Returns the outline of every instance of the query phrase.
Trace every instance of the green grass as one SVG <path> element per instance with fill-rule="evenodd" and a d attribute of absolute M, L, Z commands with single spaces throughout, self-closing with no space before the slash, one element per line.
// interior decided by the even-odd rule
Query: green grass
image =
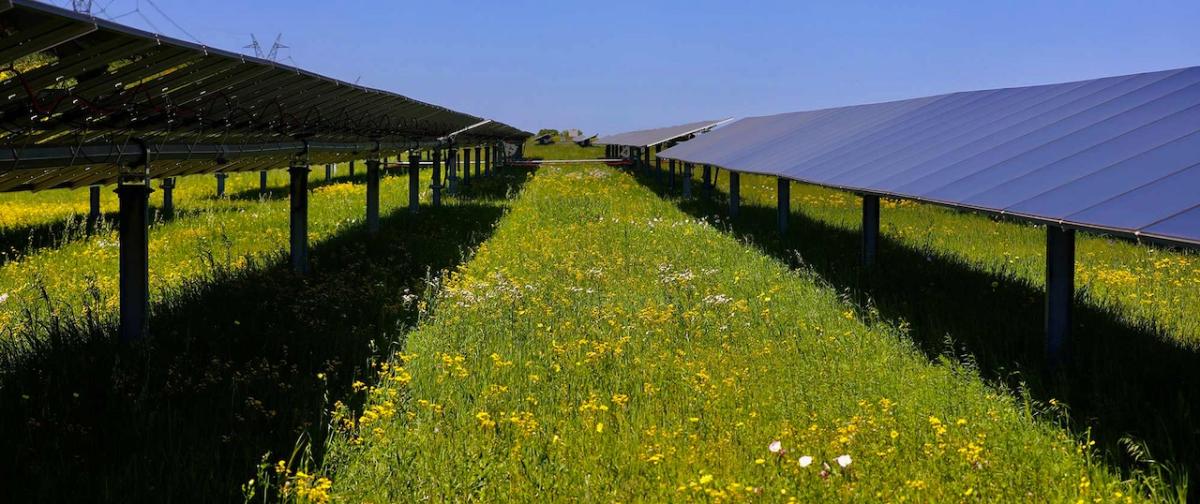
<path fill-rule="evenodd" d="M 150 233 L 150 282 L 153 301 L 161 300 L 185 281 L 210 271 L 215 263 L 225 268 L 240 269 L 251 260 L 274 255 L 287 248 L 288 232 L 287 172 L 282 170 L 269 171 L 269 193 L 260 198 L 258 172 L 233 174 L 226 180 L 226 198 L 215 198 L 215 182 L 211 174 L 179 178 L 175 192 L 176 219 L 163 220 L 155 207 L 156 222 Z M 87 299 L 106 311 L 116 308 L 118 240 L 115 225 L 106 225 L 94 236 L 86 236 L 81 215 L 87 212 L 87 191 L 57 191 L 35 194 L 0 195 L 0 207 L 28 217 L 29 226 L 9 226 L 10 242 L 30 244 L 41 240 L 47 247 L 9 245 L 8 260 L 0 263 L 0 293 L 7 294 L 7 301 L 0 303 L 0 329 L 17 329 L 23 310 L 46 311 L 49 307 L 43 297 L 79 306 Z M 365 194 L 364 167 L 359 167 L 356 179 L 347 178 L 345 165 L 334 180 L 325 183 L 323 166 L 317 166 L 310 175 L 312 192 L 309 231 L 311 243 L 320 243 L 345 229 L 363 224 Z M 407 205 L 408 178 L 385 176 L 381 183 L 381 212 L 387 213 Z M 101 191 L 107 208 L 115 211 L 116 203 L 110 187 Z M 429 199 L 428 169 L 423 174 L 423 199 Z M 161 203 L 161 190 L 151 195 L 152 203 Z"/>
<path fill-rule="evenodd" d="M 1119 239 L 1081 233 L 1077 243 L 1076 282 L 1081 302 L 1111 311 L 1124 322 L 1161 334 L 1163 339 L 1191 349 L 1200 348 L 1200 257 L 1194 252 L 1142 245 Z M 882 236 L 906 247 L 953 259 L 985 272 L 1019 280 L 1040 288 L 1044 285 L 1045 232 L 1042 226 L 995 219 L 983 215 L 914 202 L 885 200 L 882 204 L 880 231 Z M 794 213 L 838 230 L 859 231 L 861 223 L 860 198 L 851 193 L 804 184 L 792 184 L 791 208 Z M 753 206 L 775 207 L 776 201 L 776 183 L 774 177 L 744 174 L 740 180 L 743 203 Z M 728 189 L 728 171 L 721 171 L 716 186 L 724 194 Z M 692 176 L 699 182 L 702 170 L 697 166 Z M 702 194 L 697 183 L 696 194 Z"/>
<path fill-rule="evenodd" d="M 423 292 L 440 269 L 453 267 L 474 244 L 486 239 L 507 204 L 506 194 L 525 181 L 525 171 L 505 170 L 501 176 L 479 181 L 437 210 L 424 204 L 416 217 L 401 208 L 407 200 L 407 177 L 388 177 L 382 184 L 383 216 L 379 235 L 369 237 L 362 225 L 364 185 L 339 179 L 332 184 L 317 184 L 311 199 L 312 275 L 301 279 L 290 272 L 280 232 L 287 224 L 286 201 L 278 190 L 262 201 L 257 196 L 257 174 L 230 178 L 229 200 L 179 198 L 180 217 L 152 228 L 152 339 L 127 349 L 115 343 L 115 315 L 104 279 L 116 279 L 110 233 L 77 240 L 59 248 L 36 250 L 4 265 L 8 281 L 35 285 L 49 297 L 8 301 L 33 305 L 32 311 L 14 310 L 0 338 L 0 473 L 5 474 L 5 498 L 17 502 L 233 501 L 241 498 L 240 488 L 265 453 L 290 453 L 300 440 L 320 460 L 330 403 L 345 397 L 353 380 L 369 378 L 369 363 L 390 351 L 390 345 L 415 321 L 420 309 L 410 298 Z M 181 185 L 210 187 L 211 176 L 181 180 Z M 428 200 L 428 169 L 423 174 L 423 202 Z M 75 280 L 75 275 L 93 275 L 97 281 Z M 47 192 L 42 197 L 67 197 Z"/>
<path fill-rule="evenodd" d="M 797 269 L 666 202 L 622 172 L 596 166 L 543 167 L 487 242 L 449 278 L 430 304 L 431 312 L 362 394 L 366 410 L 338 407 L 331 420 L 342 429 L 322 470 L 333 477 L 333 496 L 346 501 L 495 500 L 532 501 L 795 499 L 807 502 L 824 500 L 1005 501 L 1117 500 L 1161 485 L 1124 483 L 1092 455 L 1085 440 L 1074 438 L 1051 420 L 1063 417 L 1059 405 L 1041 407 L 985 385 L 970 367 L 946 358 L 931 363 L 904 333 L 875 313 L 864 313 L 812 270 Z M 294 461 L 263 485 L 288 482 L 290 494 L 320 500 L 326 491 Z M 797 462 L 805 454 L 817 461 L 806 468 Z M 853 461 L 843 469 L 835 459 L 848 454 Z M 784 454 L 769 451 L 772 441 L 781 441 Z"/>
<path fill-rule="evenodd" d="M 259 199 L 257 173 L 231 176 L 227 198 L 216 199 L 211 175 L 180 178 L 175 219 L 157 218 L 151 233 L 152 341 L 126 350 L 113 344 L 117 247 L 110 221 L 92 236 L 83 231 L 86 190 L 0 195 L 0 336 L 0 473 L 10 476 L 13 500 L 233 500 L 258 466 L 257 497 L 278 500 L 281 479 L 316 501 L 328 493 L 311 472 L 334 477 L 333 492 L 352 501 L 433 498 L 678 500 L 738 495 L 775 500 L 971 500 L 1067 500 L 1084 491 L 1111 499 L 1116 491 L 1158 501 L 1186 491 L 1187 473 L 1200 471 L 1200 444 L 1190 406 L 1200 400 L 1200 361 L 1195 350 L 1195 255 L 1081 235 L 1073 358 L 1057 377 L 1041 371 L 1042 229 L 923 205 L 885 203 L 879 266 L 867 270 L 858 265 L 858 203 L 852 194 L 794 185 L 790 233 L 775 233 L 774 180 L 743 175 L 743 212 L 737 220 L 724 215 L 724 172 L 713 198 L 680 199 L 650 177 L 587 164 L 542 170 L 508 217 L 509 195 L 526 183 L 526 172 L 510 169 L 415 217 L 406 213 L 407 178 L 383 179 L 383 231 L 372 238 L 362 228 L 365 166 L 356 178 L 323 183 L 323 166 L 314 167 L 311 219 L 314 276 L 298 279 L 286 269 L 286 173 L 272 171 L 269 197 Z M 526 147 L 526 157 L 552 159 L 601 158 L 604 148 L 558 144 Z M 804 453 L 833 465 L 828 481 L 792 462 Z M 777 438 L 787 451 L 787 464 L 766 449 Z M 847 452 L 854 460 L 846 472 L 832 458 Z M 106 188 L 104 209 L 115 211 L 116 201 Z M 404 370 L 379 368 L 390 359 Z M 422 199 L 430 198 L 425 170 Z"/>

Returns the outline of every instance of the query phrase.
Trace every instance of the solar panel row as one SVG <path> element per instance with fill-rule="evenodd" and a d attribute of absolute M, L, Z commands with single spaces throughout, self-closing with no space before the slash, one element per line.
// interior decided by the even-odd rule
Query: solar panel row
<path fill-rule="evenodd" d="M 1180 69 L 1048 85 L 956 93 L 923 98 L 742 119 L 660 153 L 662 158 L 714 165 L 737 171 L 773 175 L 793 180 L 854 191 L 924 201 L 1088 229 L 1187 244 L 1200 244 L 1200 147 L 1200 66 Z"/>
<path fill-rule="evenodd" d="M 593 142 L 597 144 L 638 147 L 648 147 L 709 130 L 729 119 L 721 120 L 708 120 L 666 127 L 628 132 L 600 137 Z"/>
<path fill-rule="evenodd" d="M 28 0 L 0 0 L 0 91 L 0 138 L 7 151 L 0 155 L 0 192 L 104 184 L 116 181 L 113 149 L 128 154 L 148 145 L 152 177 L 222 171 L 242 171 L 285 167 L 289 157 L 307 144 L 311 162 L 324 163 L 352 159 L 354 155 L 377 147 L 393 152 L 434 143 L 449 134 L 475 125 L 457 137 L 463 143 L 522 140 L 530 134 L 512 127 L 395 94 L 340 81 L 271 61 L 244 56 L 157 35 Z"/>

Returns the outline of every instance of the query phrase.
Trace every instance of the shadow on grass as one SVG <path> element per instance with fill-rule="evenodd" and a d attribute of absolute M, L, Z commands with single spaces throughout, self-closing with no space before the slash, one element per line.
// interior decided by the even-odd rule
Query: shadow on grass
<path fill-rule="evenodd" d="M 0 229 L 0 266 L 46 249 L 58 248 L 74 242 L 85 240 L 91 236 L 88 231 L 86 214 L 73 214 L 62 220 Z M 197 209 L 184 209 L 176 208 L 173 215 L 165 215 L 158 205 L 150 205 L 149 210 L 152 221 L 155 225 L 197 216 L 205 212 Z M 119 216 L 118 212 L 105 212 L 101 216 L 94 233 L 106 233 L 117 228 Z M 241 207 L 228 209 L 237 212 Z"/>
<path fill-rule="evenodd" d="M 1076 300 L 1071 362 L 1052 377 L 1044 369 L 1044 290 L 1020 279 L 989 273 L 934 251 L 913 248 L 881 235 L 876 266 L 865 269 L 861 264 L 861 236 L 857 230 L 845 230 L 792 211 L 786 236 L 778 235 L 775 207 L 743 205 L 737 218 L 728 219 L 728 195 L 714 187 L 711 200 L 700 183 L 694 183 L 692 200 L 675 200 L 679 207 L 698 219 L 718 216 L 731 233 L 795 267 L 807 266 L 854 303 L 864 315 L 876 308 L 881 318 L 893 324 L 907 323 L 911 339 L 934 362 L 949 353 L 974 364 L 982 376 L 1011 388 L 1027 390 L 1033 398 L 1045 402 L 1053 398 L 1068 404 L 1071 427 L 1078 435 L 1088 430 L 1110 462 L 1128 470 L 1147 469 L 1129 456 L 1121 440 L 1126 436 L 1145 442 L 1153 456 L 1191 474 L 1200 474 L 1200 420 L 1190 406 L 1200 403 L 1200 352 L 1179 347 L 1152 328 L 1133 326 L 1122 320 L 1115 310 Z M 634 174 L 641 183 L 661 195 L 676 194 L 655 181 L 653 171 L 640 170 Z M 1182 481 L 1176 471 L 1175 484 Z"/>
<path fill-rule="evenodd" d="M 112 316 L 76 309 L 76 315 L 37 320 L 39 335 L 0 334 L 0 474 L 5 478 L 4 502 L 61 501 L 84 502 L 226 502 L 240 500 L 240 485 L 250 479 L 265 452 L 272 452 L 272 460 L 288 459 L 299 439 L 311 439 L 318 459 L 327 433 L 326 413 L 335 399 L 348 399 L 353 380 L 373 381 L 372 360 L 385 357 L 416 319 L 417 311 L 404 295 L 424 291 L 428 274 L 458 264 L 473 247 L 489 237 L 504 208 L 466 201 L 440 208 L 423 207 L 415 218 L 402 209 L 382 218 L 377 237 L 357 227 L 330 239 L 311 250 L 312 274 L 301 279 L 288 271 L 285 256 L 232 273 L 216 267 L 208 278 L 191 282 L 152 308 L 151 337 L 144 345 L 122 349 L 115 344 Z M 472 196 L 501 198 L 527 179 L 527 171 L 510 169 L 474 185 Z"/>
<path fill-rule="evenodd" d="M 255 188 L 227 193 L 224 197 L 232 200 L 247 201 L 256 201 L 264 197 L 268 199 L 275 199 L 288 198 L 290 189 L 286 184 L 282 186 L 268 186 L 265 191 Z M 344 174 L 335 176 L 331 179 L 310 179 L 308 185 L 310 191 L 325 186 L 344 183 L 365 184 L 366 180 L 365 167 L 356 171 L 355 175 Z M 385 176 L 396 175 L 401 172 L 394 167 L 397 165 L 391 165 L 387 170 L 381 170 L 381 175 Z M 208 198 L 216 199 L 218 197 L 214 194 Z M 312 168 L 314 173 L 318 170 L 317 166 Z"/>

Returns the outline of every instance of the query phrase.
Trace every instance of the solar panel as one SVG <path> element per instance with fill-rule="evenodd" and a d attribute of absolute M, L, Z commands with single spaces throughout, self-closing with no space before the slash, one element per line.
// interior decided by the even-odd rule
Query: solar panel
<path fill-rule="evenodd" d="M 593 143 L 605 145 L 614 145 L 638 147 L 648 147 L 697 133 L 707 131 L 729 119 L 701 121 L 679 125 L 653 129 L 635 131 L 605 136 L 597 138 Z"/>
<path fill-rule="evenodd" d="M 1200 194 L 1194 190 L 1200 186 L 1200 66 L 1058 84 L 954 93 L 921 98 L 742 119 L 658 154 L 662 158 L 723 167 L 730 170 L 778 176 L 802 182 L 860 192 L 929 202 L 1081 228 L 1188 244 L 1200 244 Z"/>
<path fill-rule="evenodd" d="M 348 160 L 375 148 L 391 152 L 432 145 L 452 133 L 477 124 L 455 138 L 462 144 L 522 140 L 530 134 L 497 121 L 479 125 L 483 119 L 392 93 L 351 84 L 272 61 L 232 53 L 158 35 L 29 0 L 0 0 L 0 100 L 0 139 L 6 149 L 0 155 L 0 191 L 34 190 L 115 182 L 117 167 L 110 165 L 148 144 L 152 177 L 284 167 L 291 156 L 307 146 L 311 162 L 320 164 Z"/>

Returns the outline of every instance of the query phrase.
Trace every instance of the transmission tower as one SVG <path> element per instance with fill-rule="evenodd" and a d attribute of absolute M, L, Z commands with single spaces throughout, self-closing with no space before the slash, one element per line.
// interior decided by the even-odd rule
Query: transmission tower
<path fill-rule="evenodd" d="M 291 48 L 281 42 L 282 35 L 280 32 L 277 36 L 269 50 L 264 51 L 263 47 L 259 42 L 254 34 L 251 34 L 252 42 L 243 48 L 252 49 L 255 57 L 277 62 L 279 49 Z"/>
<path fill-rule="evenodd" d="M 91 0 L 72 0 L 72 7 L 75 12 L 86 14 L 91 14 L 91 12 L 93 1 Z"/>
<path fill-rule="evenodd" d="M 251 34 L 252 43 L 243 48 L 252 49 L 255 57 L 259 58 L 263 58 L 262 48 L 260 44 L 257 40 L 254 34 Z"/>

